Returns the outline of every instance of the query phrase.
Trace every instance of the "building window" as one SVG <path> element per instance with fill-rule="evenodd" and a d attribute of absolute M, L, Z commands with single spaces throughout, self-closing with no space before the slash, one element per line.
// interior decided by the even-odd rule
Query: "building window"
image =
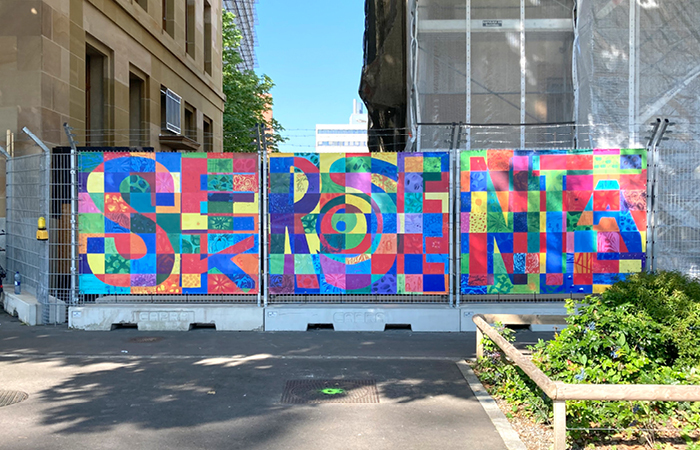
<path fill-rule="evenodd" d="M 168 132 L 176 134 L 181 134 L 181 97 L 166 87 L 162 86 L 161 89 L 161 128 L 163 132 Z"/>
<path fill-rule="evenodd" d="M 131 146 L 147 146 L 149 141 L 146 126 L 146 114 L 145 83 L 144 79 L 133 73 L 130 73 L 129 82 L 129 111 L 130 143 Z"/>
<path fill-rule="evenodd" d="M 196 46 L 195 45 L 195 0 L 186 0 L 186 7 L 185 11 L 186 17 L 186 50 L 187 54 L 194 58 L 196 54 L 195 51 Z"/>
<path fill-rule="evenodd" d="M 213 151 L 213 123 L 211 119 L 205 116 L 203 118 L 203 152 L 209 153 Z"/>
<path fill-rule="evenodd" d="M 184 110 L 184 114 L 185 136 L 197 142 L 196 110 L 194 107 L 188 103 L 185 103 Z"/>
<path fill-rule="evenodd" d="M 107 88 L 105 80 L 107 72 L 107 56 L 88 44 L 86 44 L 86 49 L 85 68 L 86 72 L 85 81 L 85 100 L 86 108 L 85 112 L 86 146 L 101 146 L 106 144 L 105 133 L 107 126 L 106 114 L 107 106 Z"/>
<path fill-rule="evenodd" d="M 212 41 L 213 37 L 212 32 L 212 9 L 208 0 L 204 0 L 204 9 L 203 13 L 204 23 L 204 71 L 210 75 L 212 74 Z"/>
<path fill-rule="evenodd" d="M 175 22 L 174 19 L 174 0 L 162 0 L 162 29 L 172 37 L 174 37 Z"/>
<path fill-rule="evenodd" d="M 136 3 L 142 8 L 147 11 L 148 9 L 148 0 L 137 0 Z"/>

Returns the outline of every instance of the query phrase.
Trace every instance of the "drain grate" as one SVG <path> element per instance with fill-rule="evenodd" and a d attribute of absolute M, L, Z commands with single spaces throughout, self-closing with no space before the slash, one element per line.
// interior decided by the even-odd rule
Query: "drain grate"
<path fill-rule="evenodd" d="M 379 403 L 379 397 L 375 380 L 289 380 L 286 383 L 282 396 L 281 403 L 302 404 L 335 403 Z"/>
<path fill-rule="evenodd" d="M 25 401 L 28 397 L 27 393 L 19 391 L 12 391 L 0 390 L 0 407 L 7 406 Z"/>
<path fill-rule="evenodd" d="M 161 337 L 136 337 L 129 339 L 128 342 L 133 343 L 150 343 L 162 341 L 164 339 Z"/>

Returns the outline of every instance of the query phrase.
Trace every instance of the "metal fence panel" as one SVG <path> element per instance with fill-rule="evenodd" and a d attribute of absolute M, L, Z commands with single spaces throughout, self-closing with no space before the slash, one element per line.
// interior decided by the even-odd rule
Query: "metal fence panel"
<path fill-rule="evenodd" d="M 47 158 L 43 155 L 16 158 L 8 164 L 8 213 L 7 226 L 8 286 L 16 269 L 23 275 L 23 285 L 36 293 L 42 304 L 50 306 L 56 303 L 53 298 L 71 303 L 71 279 L 72 246 L 79 245 L 71 239 L 72 219 L 78 219 L 71 209 L 71 200 L 76 198 L 78 187 L 70 178 L 70 154 L 52 154 L 50 180 L 48 183 Z M 429 303 L 452 304 L 463 302 L 498 301 L 528 301 L 532 302 L 557 301 L 569 296 L 535 295 L 502 296 L 496 295 L 460 295 L 458 282 L 453 281 L 460 273 L 460 215 L 453 212 L 459 211 L 460 165 L 456 160 L 451 162 L 452 180 L 450 194 L 453 230 L 449 261 L 454 266 L 450 273 L 451 293 L 456 296 L 456 302 L 447 295 L 348 295 L 268 294 L 268 271 L 270 220 L 268 198 L 268 158 L 263 154 L 261 171 L 262 191 L 260 206 L 262 211 L 260 261 L 261 296 L 195 295 L 119 295 L 99 296 L 76 293 L 75 303 L 238 303 L 286 304 L 293 303 L 336 304 L 377 303 Z M 659 148 L 657 228 L 654 251 L 658 270 L 676 270 L 695 276 L 700 274 L 700 237 L 700 233 L 694 224 L 700 221 L 700 211 L 697 190 L 687 189 L 699 180 L 700 158 L 688 150 L 697 139 L 692 133 L 674 132 Z M 480 136 L 487 142 L 494 139 L 493 129 L 484 133 L 477 127 L 457 124 L 453 126 L 421 127 L 427 131 L 433 128 L 444 133 L 445 150 L 455 153 L 470 147 L 465 138 Z M 41 216 L 46 216 L 50 235 L 49 246 L 35 240 L 36 220 Z M 541 126 L 545 134 L 557 134 L 562 126 Z M 44 308 L 43 318 L 45 322 L 51 320 L 50 308 Z"/>
<path fill-rule="evenodd" d="M 454 152 L 408 153 L 393 152 L 372 154 L 334 153 L 275 154 L 271 156 L 269 181 L 270 237 L 269 303 L 416 303 L 451 304 L 454 271 L 453 254 L 451 250 L 454 212 L 452 192 Z"/>
<path fill-rule="evenodd" d="M 652 238 L 654 242 L 653 262 L 656 270 L 674 270 L 696 277 L 700 277 L 700 189 L 700 155 L 698 151 L 698 136 L 685 133 L 677 127 L 671 127 L 672 134 L 669 135 L 669 140 L 661 143 L 658 152 L 658 166 L 657 173 L 658 187 L 655 202 L 657 206 L 655 228 Z"/>
<path fill-rule="evenodd" d="M 6 238 L 7 250 L 8 286 L 13 282 L 15 273 L 19 271 L 23 291 L 34 295 L 43 306 L 41 321 L 47 324 L 51 318 L 49 290 L 49 247 L 47 243 L 36 239 L 37 224 L 40 217 L 46 217 L 48 209 L 48 178 L 47 158 L 44 153 L 11 158 L 7 163 L 7 234 Z"/>
<path fill-rule="evenodd" d="M 96 169 L 93 156 L 99 159 L 104 155 L 110 154 L 122 158 L 129 155 L 128 149 L 124 152 L 109 152 L 107 148 L 81 148 L 76 166 L 77 176 L 73 182 L 70 177 L 71 163 L 70 154 L 53 154 L 53 201 L 52 205 L 54 216 L 53 250 L 52 287 L 65 298 L 70 298 L 71 284 L 70 280 L 72 253 L 77 254 L 75 260 L 81 276 L 85 274 L 92 275 L 86 259 L 89 251 L 81 246 L 87 244 L 78 232 L 72 240 L 71 218 L 75 218 L 76 223 L 87 214 L 82 213 L 90 211 L 91 197 L 100 195 L 105 196 L 104 190 L 91 193 L 86 190 L 91 171 Z M 181 303 L 252 304 L 261 304 L 262 298 L 258 292 L 248 293 L 219 293 L 216 288 L 208 292 L 200 289 L 197 293 L 168 290 L 156 293 L 155 285 L 145 285 L 145 289 L 114 288 L 107 291 L 89 288 L 85 280 L 80 287 L 79 281 L 74 302 L 78 304 L 98 303 L 103 304 L 130 303 L 163 304 Z M 168 239 L 179 239 L 186 234 L 173 231 L 168 233 Z M 261 163 L 253 154 L 252 158 L 257 167 L 251 171 L 256 174 Z M 139 233 L 126 226 L 129 232 L 119 231 L 123 234 L 135 236 Z M 79 198 L 79 208 L 71 208 L 71 198 L 75 200 Z M 157 181 L 155 186 L 149 186 L 149 192 L 158 195 Z M 136 152 L 131 155 L 140 158 L 152 152 Z M 260 247 L 256 253 L 258 261 L 262 260 L 262 246 L 256 243 Z M 258 267 L 255 277 L 259 287 L 261 283 L 261 275 Z M 181 184 L 183 177 L 183 172 L 176 173 L 176 178 Z M 142 168 L 143 172 L 155 172 L 155 166 L 148 168 Z M 259 190 L 254 195 L 259 206 L 260 194 Z M 258 224 L 261 214 L 259 209 L 255 214 Z M 204 249 L 202 258 L 209 256 Z M 181 259 L 176 267 L 183 267 Z M 110 215 L 105 208 L 103 215 Z M 212 169 L 212 173 L 219 173 L 217 169 Z M 177 273 L 182 277 L 190 274 Z M 186 252 L 175 252 L 180 256 Z M 124 177 L 123 172 L 116 175 Z M 182 227 L 182 221 L 176 225 Z M 201 159 L 198 155 L 191 156 Z M 213 218 L 218 213 L 213 212 Z M 148 219 L 157 220 L 160 225 L 160 219 Z M 154 238 L 156 233 L 150 233 Z M 85 212 L 80 208 L 86 207 Z M 216 161 L 220 158 L 208 160 Z M 216 199 L 220 203 L 224 200 Z M 78 249 L 74 253 L 71 249 Z M 93 235 L 87 232 L 88 237 Z M 134 171 L 135 176 L 140 176 Z M 188 174 L 194 174 L 196 170 Z M 212 232 L 217 230 L 213 227 Z M 208 173 L 206 168 L 204 174 Z"/>
<path fill-rule="evenodd" d="M 70 169 L 71 165 L 71 153 L 58 153 L 54 152 L 51 157 L 51 192 L 50 213 L 47 219 L 47 225 L 49 232 L 49 249 L 51 261 L 49 274 L 50 280 L 50 292 L 53 297 L 69 304 L 75 304 L 78 292 L 72 287 L 71 280 L 72 269 L 75 269 L 77 262 L 73 251 L 78 245 L 74 237 L 74 230 L 77 230 L 77 210 L 72 209 L 72 203 L 77 195 L 77 187 L 71 177 Z"/>

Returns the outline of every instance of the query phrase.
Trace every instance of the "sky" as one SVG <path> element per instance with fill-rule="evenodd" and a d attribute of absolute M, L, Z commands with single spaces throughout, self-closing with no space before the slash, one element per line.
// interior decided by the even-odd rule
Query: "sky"
<path fill-rule="evenodd" d="M 258 65 L 257 72 L 271 77 L 276 86 L 272 89 L 274 116 L 286 130 L 283 134 L 290 139 L 279 147 L 281 152 L 302 152 L 312 150 L 315 144 L 315 124 L 347 124 L 352 111 L 353 99 L 359 100 L 358 94 L 363 56 L 364 14 L 364 0 L 343 0 L 339 1 L 317 0 L 292 1 L 288 0 L 259 0 L 257 4 L 258 24 L 256 28 L 258 43 L 256 50 Z"/>

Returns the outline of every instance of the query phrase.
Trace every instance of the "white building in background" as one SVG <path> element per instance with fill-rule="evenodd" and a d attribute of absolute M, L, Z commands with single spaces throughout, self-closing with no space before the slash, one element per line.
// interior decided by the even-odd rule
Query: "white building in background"
<path fill-rule="evenodd" d="M 323 153 L 360 153 L 369 152 L 367 128 L 368 128 L 368 116 L 363 110 L 363 106 L 357 100 L 353 100 L 353 111 L 348 124 L 316 124 L 316 152 Z"/>

